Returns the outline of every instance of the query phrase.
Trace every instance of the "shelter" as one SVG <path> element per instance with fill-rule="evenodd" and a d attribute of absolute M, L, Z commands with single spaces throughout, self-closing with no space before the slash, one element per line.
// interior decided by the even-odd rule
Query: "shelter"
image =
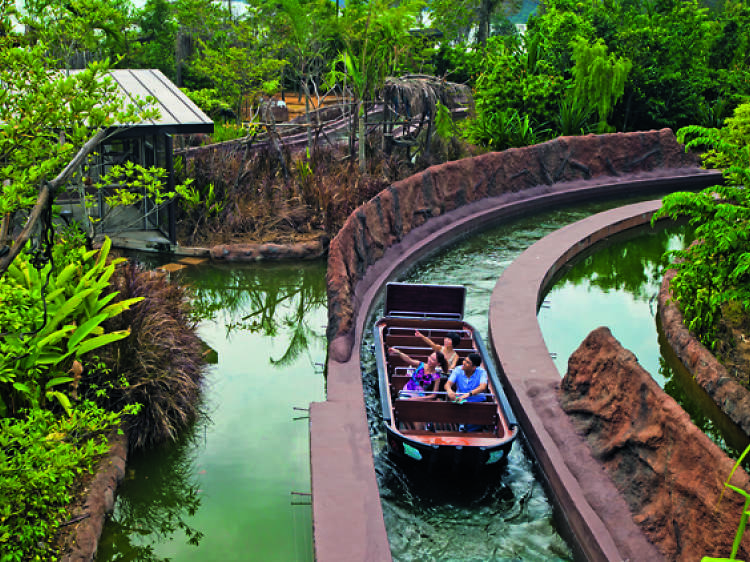
<path fill-rule="evenodd" d="M 89 184 L 108 172 L 114 166 L 129 161 L 146 166 L 157 166 L 165 169 L 167 173 L 165 181 L 167 190 L 173 190 L 175 183 L 173 148 L 173 136 L 213 132 L 213 121 L 160 71 L 155 69 L 115 69 L 109 73 L 118 87 L 125 104 L 140 104 L 148 95 L 155 100 L 154 106 L 159 110 L 160 117 L 115 129 L 100 146 L 81 178 L 69 185 L 66 196 L 67 213 L 84 222 L 97 221 L 97 233 L 141 240 L 145 244 L 157 245 L 159 249 L 176 243 L 176 222 L 174 201 L 159 208 L 150 200 L 125 208 L 109 208 L 105 200 L 105 193 L 87 188 Z M 94 205 L 78 205 L 86 195 L 95 195 Z"/>

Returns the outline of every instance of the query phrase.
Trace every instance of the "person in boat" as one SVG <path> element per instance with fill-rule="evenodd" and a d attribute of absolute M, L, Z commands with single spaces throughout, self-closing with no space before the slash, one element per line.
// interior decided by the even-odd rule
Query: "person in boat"
<path fill-rule="evenodd" d="M 437 392 L 439 389 L 439 383 L 442 373 L 448 373 L 449 370 L 445 355 L 440 351 L 433 352 L 428 358 L 426 363 L 412 358 L 398 349 L 391 347 L 388 354 L 398 356 L 406 363 L 414 368 L 410 379 L 399 394 L 400 398 L 431 400 L 438 396 L 435 394 L 427 394 L 427 392 Z"/>
<path fill-rule="evenodd" d="M 463 360 L 462 364 L 454 369 L 444 386 L 449 401 L 459 402 L 463 401 L 472 402 L 479 402 L 485 399 L 481 394 L 487 390 L 488 384 L 488 379 L 486 370 L 481 367 L 482 358 L 477 352 L 472 352 Z"/>
<path fill-rule="evenodd" d="M 448 364 L 449 371 L 446 372 L 452 371 L 457 366 L 459 357 L 455 349 L 460 343 L 460 337 L 458 333 L 454 332 L 448 332 L 444 338 L 442 346 L 419 332 L 419 330 L 415 330 L 415 336 L 419 337 L 436 352 L 442 352 Z"/>

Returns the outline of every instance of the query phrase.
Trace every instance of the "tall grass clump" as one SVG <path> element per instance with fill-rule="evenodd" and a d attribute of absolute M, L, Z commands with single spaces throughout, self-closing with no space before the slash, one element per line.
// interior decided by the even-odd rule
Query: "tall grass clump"
<path fill-rule="evenodd" d="M 89 391 L 105 395 L 110 407 L 119 408 L 127 404 L 140 404 L 139 412 L 126 418 L 131 448 L 142 448 L 163 442 L 176 440 L 180 431 L 196 419 L 200 411 L 200 388 L 203 376 L 202 345 L 195 331 L 195 322 L 190 318 L 187 288 L 170 282 L 163 276 L 131 263 L 122 266 L 112 280 L 112 290 L 119 291 L 117 299 L 145 298 L 125 313 L 111 320 L 113 329 L 126 326 L 130 327 L 130 336 L 107 347 L 100 355 L 102 370 L 87 377 Z M 108 384 L 110 371 L 119 375 L 118 384 Z"/>

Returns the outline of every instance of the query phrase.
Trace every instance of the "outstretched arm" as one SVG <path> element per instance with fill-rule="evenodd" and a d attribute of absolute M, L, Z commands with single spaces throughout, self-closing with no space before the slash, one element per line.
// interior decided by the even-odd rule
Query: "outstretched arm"
<path fill-rule="evenodd" d="M 414 359 L 409 356 L 396 348 L 390 347 L 388 350 L 390 355 L 397 355 L 409 365 L 417 367 L 420 363 L 420 361 Z"/>
<path fill-rule="evenodd" d="M 429 338 L 420 333 L 419 330 L 415 330 L 415 336 L 419 337 L 428 345 L 434 350 L 432 351 L 439 351 L 443 348 L 442 347 L 434 342 Z"/>

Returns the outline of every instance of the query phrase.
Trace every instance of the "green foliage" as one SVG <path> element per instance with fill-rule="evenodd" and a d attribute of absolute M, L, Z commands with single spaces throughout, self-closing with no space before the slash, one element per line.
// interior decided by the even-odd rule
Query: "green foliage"
<path fill-rule="evenodd" d="M 24 0 L 24 15 L 19 19 L 37 40 L 46 45 L 52 58 L 60 61 L 63 68 L 79 68 L 81 60 L 103 59 L 124 51 L 127 45 L 125 34 L 131 20 L 132 5 L 125 0 Z"/>
<path fill-rule="evenodd" d="M 203 377 L 202 347 L 195 330 L 195 322 L 189 317 L 190 299 L 186 288 L 133 264 L 125 264 L 113 277 L 112 296 L 117 295 L 116 303 L 136 302 L 121 314 L 110 319 L 107 327 L 117 332 L 128 330 L 131 336 L 98 351 L 101 361 L 107 368 L 95 365 L 83 380 L 80 391 L 83 396 L 101 395 L 100 389 L 109 389 L 97 400 L 111 409 L 118 409 L 124 404 L 141 406 L 138 412 L 126 418 L 132 447 L 139 448 L 177 439 L 179 433 L 199 416 L 200 385 Z M 118 384 L 110 385 L 113 373 L 119 377 Z"/>
<path fill-rule="evenodd" d="M 257 104 L 262 95 L 270 95 L 278 90 L 280 72 L 287 62 L 276 57 L 272 47 L 258 31 L 266 26 L 256 11 L 248 10 L 242 18 L 225 22 L 221 33 L 216 33 L 207 38 L 197 37 L 200 54 L 192 63 L 193 70 L 207 82 L 212 84 L 222 100 L 232 107 L 238 120 L 242 118 L 245 103 Z"/>
<path fill-rule="evenodd" d="M 750 518 L 750 493 L 731 484 L 731 480 L 734 474 L 742 464 L 745 458 L 750 452 L 750 446 L 748 446 L 738 458 L 724 483 L 724 487 L 737 493 L 744 497 L 745 501 L 740 518 L 731 553 L 729 558 L 702 557 L 701 562 L 743 562 L 736 558 L 745 531 L 747 526 L 748 518 Z"/>
<path fill-rule="evenodd" d="M 688 127 L 678 131 L 678 138 L 684 141 L 688 137 L 692 137 L 687 147 L 706 146 L 711 148 L 704 156 L 709 164 L 723 166 L 727 184 L 706 189 L 698 193 L 674 193 L 665 198 L 662 207 L 656 216 L 687 217 L 696 228 L 697 243 L 684 250 L 671 253 L 677 273 L 671 284 L 671 289 L 683 312 L 686 324 L 709 349 L 715 349 L 717 333 L 722 307 L 729 302 L 735 307 L 741 306 L 745 314 L 750 314 L 750 197 L 746 186 L 750 184 L 750 161 L 747 142 L 750 134 L 750 104 L 739 107 L 723 130 Z"/>
<path fill-rule="evenodd" d="M 560 76 L 554 75 L 551 67 L 539 54 L 539 44 L 527 43 L 523 46 L 512 39 L 491 38 L 488 42 L 486 54 L 486 70 L 476 81 L 475 99 L 477 119 L 468 125 L 468 139 L 472 142 L 499 150 L 513 146 L 524 146 L 543 140 L 543 134 L 532 132 L 545 130 L 543 123 L 553 122 L 556 112 L 554 102 L 562 93 L 564 82 Z"/>
<path fill-rule="evenodd" d="M 514 109 L 507 110 L 490 113 L 484 113 L 467 124 L 465 136 L 471 143 L 486 147 L 496 151 L 504 150 L 508 148 L 528 146 L 539 143 L 539 137 L 530 124 L 529 115 L 522 116 Z"/>
<path fill-rule="evenodd" d="M 571 135 L 580 135 L 588 133 L 590 128 L 589 123 L 595 111 L 593 108 L 586 107 L 575 101 L 569 90 L 559 103 L 559 112 L 554 122 L 559 133 L 564 136 Z"/>
<path fill-rule="evenodd" d="M 449 42 L 460 42 L 468 40 L 472 31 L 476 32 L 474 36 L 477 44 L 485 45 L 488 38 L 492 33 L 491 22 L 499 18 L 503 19 L 519 11 L 522 4 L 521 0 L 429 0 L 428 5 L 432 25 L 443 32 L 445 40 Z"/>
<path fill-rule="evenodd" d="M 688 126 L 678 131 L 678 141 L 685 142 L 687 148 L 709 147 L 708 151 L 703 155 L 704 162 L 711 167 L 722 169 L 724 177 L 729 184 L 750 186 L 750 103 L 745 103 L 736 108 L 733 115 L 725 120 L 725 127 L 721 129 Z"/>
<path fill-rule="evenodd" d="M 66 508 L 72 500 L 72 492 L 83 473 L 91 473 L 97 461 L 109 448 L 106 436 L 119 424 L 120 414 L 104 411 L 87 402 L 73 409 L 68 417 L 57 417 L 51 412 L 37 409 L 28 411 L 26 419 L 0 418 L 0 549 L 3 561 L 42 560 L 56 559 L 53 542 L 56 532 L 70 515 Z"/>
<path fill-rule="evenodd" d="M 182 88 L 183 92 L 205 112 L 215 119 L 221 114 L 232 110 L 232 105 L 225 100 L 219 93 L 218 88 L 204 88 L 196 90 L 191 90 L 187 88 Z"/>
<path fill-rule="evenodd" d="M 0 341 L 0 415 L 15 415 L 24 407 L 40 408 L 52 401 L 59 403 L 69 414 L 71 410 L 71 395 L 67 385 L 76 379 L 69 375 L 73 361 L 81 362 L 91 352 L 128 336 L 129 329 L 106 332 L 102 326 L 105 321 L 120 314 L 141 299 L 131 299 L 113 303 L 114 294 L 108 294 L 109 281 L 119 260 L 107 261 L 110 243 L 108 238 L 102 249 L 85 253 L 79 262 L 70 262 L 60 270 L 52 271 L 49 263 L 40 272 L 23 256 L 10 265 L 7 275 L 0 282 L 0 329 L 5 335 Z M 46 300 L 42 300 L 42 287 L 46 284 Z"/>
<path fill-rule="evenodd" d="M 573 41 L 573 57 L 575 64 L 572 71 L 574 79 L 572 94 L 574 105 L 581 109 L 595 107 L 598 113 L 599 121 L 597 128 L 598 133 L 612 132 L 614 128 L 607 124 L 607 119 L 611 113 L 615 103 L 622 97 L 627 76 L 632 66 L 629 60 L 609 55 L 607 47 L 600 38 L 592 46 L 584 39 L 580 37 Z"/>

